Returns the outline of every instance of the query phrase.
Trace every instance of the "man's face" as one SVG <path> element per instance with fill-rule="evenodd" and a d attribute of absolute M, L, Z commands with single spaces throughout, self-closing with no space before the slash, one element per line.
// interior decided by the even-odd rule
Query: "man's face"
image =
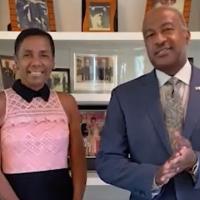
<path fill-rule="evenodd" d="M 38 90 L 42 88 L 44 84 L 47 80 L 54 65 L 54 57 L 53 57 L 50 44 L 47 38 L 40 36 L 31 36 L 24 39 L 24 40 L 21 44 L 17 53 L 16 58 L 16 62 L 17 68 L 19 71 L 19 75 L 23 84 L 30 88 L 34 90 Z"/>
<path fill-rule="evenodd" d="M 154 67 L 166 73 L 171 74 L 175 73 L 185 64 L 186 60 L 186 47 L 190 38 L 189 31 L 185 30 L 183 24 L 176 12 L 172 10 L 164 8 L 159 8 L 149 13 L 149 15 L 145 18 L 143 26 L 143 32 L 144 40 L 149 58 Z"/>

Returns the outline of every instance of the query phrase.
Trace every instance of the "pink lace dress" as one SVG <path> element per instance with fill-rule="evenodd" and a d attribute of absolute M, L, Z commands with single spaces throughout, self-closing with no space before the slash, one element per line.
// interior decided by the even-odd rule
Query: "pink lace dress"
<path fill-rule="evenodd" d="M 27 102 L 12 89 L 5 89 L 6 99 L 6 113 L 4 122 L 1 128 L 1 142 L 2 164 L 2 169 L 11 185 L 21 200 L 63 200 L 72 199 L 72 188 L 71 179 L 68 173 L 68 164 L 67 160 L 69 139 L 68 118 L 61 104 L 56 92 L 51 91 L 48 103 L 39 97 L 34 98 L 30 103 Z"/>

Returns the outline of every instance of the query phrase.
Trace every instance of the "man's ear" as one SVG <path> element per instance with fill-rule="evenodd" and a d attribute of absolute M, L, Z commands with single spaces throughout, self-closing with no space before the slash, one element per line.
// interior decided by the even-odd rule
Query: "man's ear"
<path fill-rule="evenodd" d="M 191 38 L 191 34 L 189 30 L 186 30 L 185 34 L 186 34 L 185 38 L 186 37 L 187 44 L 188 44 Z"/>

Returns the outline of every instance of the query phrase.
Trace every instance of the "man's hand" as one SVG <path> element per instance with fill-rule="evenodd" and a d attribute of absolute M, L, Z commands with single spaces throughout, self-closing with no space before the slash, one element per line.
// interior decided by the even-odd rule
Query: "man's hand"
<path fill-rule="evenodd" d="M 185 170 L 189 171 L 196 163 L 197 161 L 197 157 L 195 153 L 189 140 L 185 138 L 181 135 L 177 135 L 175 139 L 175 144 L 176 150 L 175 148 L 175 153 L 177 152 L 181 155 L 180 157 L 179 166 L 179 170 L 180 172 Z"/>
<path fill-rule="evenodd" d="M 155 176 L 155 182 L 157 186 L 161 186 L 167 183 L 168 183 L 169 180 L 177 174 L 179 173 L 179 163 L 181 160 L 181 156 L 178 152 L 173 155 L 160 167 L 158 169 Z"/>
<path fill-rule="evenodd" d="M 178 134 L 175 138 L 174 145 L 175 147 L 173 155 L 160 167 L 156 173 L 155 178 L 155 182 L 158 186 L 166 184 L 172 178 L 179 173 L 185 170 L 188 171 L 190 171 L 192 167 L 196 164 L 197 160 L 197 157 L 195 153 L 192 148 L 190 141 L 185 138 L 181 135 Z"/>

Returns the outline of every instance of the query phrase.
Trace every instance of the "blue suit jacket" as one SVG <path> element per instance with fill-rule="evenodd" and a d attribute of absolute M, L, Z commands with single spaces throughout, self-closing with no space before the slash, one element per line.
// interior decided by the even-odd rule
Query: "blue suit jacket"
<path fill-rule="evenodd" d="M 163 164 L 171 155 L 170 145 L 167 132 L 164 123 L 163 114 L 160 101 L 158 81 L 154 70 L 152 72 L 141 77 L 121 85 L 112 91 L 111 99 L 108 107 L 106 120 L 102 133 L 101 147 L 96 160 L 96 166 L 99 176 L 106 182 L 131 191 L 131 200 L 147 200 L 152 199 L 152 194 L 151 190 L 155 172 L 158 166 Z M 192 146 L 195 151 L 200 151 L 200 89 L 196 87 L 200 86 L 200 70 L 193 66 L 190 88 L 189 100 L 183 133 L 184 137 L 190 140 Z M 194 184 L 191 174 L 183 172 L 171 179 L 169 183 L 165 185 L 160 193 L 155 199 L 164 200 L 200 200 L 200 177 L 198 174 L 198 178 Z"/>

